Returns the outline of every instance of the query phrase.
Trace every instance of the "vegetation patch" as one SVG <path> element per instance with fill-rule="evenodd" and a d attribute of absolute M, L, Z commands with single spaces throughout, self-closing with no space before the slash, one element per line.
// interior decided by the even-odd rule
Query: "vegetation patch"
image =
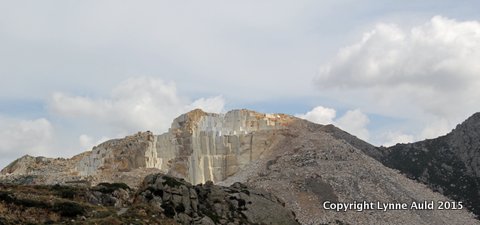
<path fill-rule="evenodd" d="M 127 190 L 131 190 L 131 189 L 127 184 L 123 183 L 101 183 L 92 189 L 101 192 L 105 194 L 110 194 L 117 190 L 122 189 Z"/>
<path fill-rule="evenodd" d="M 75 188 L 68 186 L 64 186 L 56 184 L 57 185 L 52 186 L 52 188 L 54 192 L 57 196 L 62 197 L 60 198 L 72 199 L 75 197 L 78 190 L 75 189 Z"/>
<path fill-rule="evenodd" d="M 72 202 L 63 202 L 59 203 L 55 203 L 52 210 L 58 213 L 62 216 L 67 217 L 76 217 L 76 216 L 85 214 L 86 210 L 84 207 L 79 204 Z"/>
<path fill-rule="evenodd" d="M 14 204 L 20 206 L 26 207 L 43 208 L 49 208 L 50 206 L 44 202 L 34 200 L 26 199 L 20 199 L 16 197 L 12 194 L 8 192 L 0 192 L 0 200 L 8 204 Z"/>

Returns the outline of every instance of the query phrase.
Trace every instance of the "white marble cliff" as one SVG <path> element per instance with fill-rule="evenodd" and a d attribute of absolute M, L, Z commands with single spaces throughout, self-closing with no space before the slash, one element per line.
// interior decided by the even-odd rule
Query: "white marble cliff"
<path fill-rule="evenodd" d="M 37 175 L 48 174 L 49 180 L 43 182 L 63 182 L 62 177 L 75 177 L 75 179 L 93 178 L 93 181 L 113 181 L 124 173 L 135 173 L 144 169 L 154 169 L 170 174 L 181 177 L 194 184 L 203 183 L 209 180 L 216 182 L 221 181 L 234 174 L 251 162 L 259 158 L 272 145 L 272 138 L 278 130 L 283 129 L 294 118 L 283 114 L 263 114 L 247 110 L 235 110 L 222 114 L 207 113 L 198 109 L 182 115 L 174 120 L 168 132 L 160 135 L 155 135 L 148 131 L 139 133 L 120 139 L 110 140 L 99 145 L 88 151 L 66 160 L 55 159 L 41 160 L 35 160 L 28 156 L 28 160 L 18 160 L 1 171 L 3 175 L 24 175 L 33 174 Z M 50 171 L 57 171 L 58 176 L 52 176 Z M 55 181 L 52 181 L 52 177 L 56 177 Z"/>

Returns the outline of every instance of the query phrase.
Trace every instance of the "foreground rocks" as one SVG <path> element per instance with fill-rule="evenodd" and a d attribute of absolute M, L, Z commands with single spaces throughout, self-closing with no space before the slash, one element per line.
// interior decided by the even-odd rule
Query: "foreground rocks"
<path fill-rule="evenodd" d="M 90 188 L 70 186 L 19 185 L 0 185 L 0 224 L 58 224 L 62 223 L 77 224 L 196 224 L 200 225 L 221 224 L 280 224 L 292 225 L 297 224 L 293 213 L 285 208 L 277 198 L 269 194 L 248 188 L 239 182 L 229 187 L 222 187 L 214 185 L 210 182 L 204 185 L 198 185 L 194 186 L 184 180 L 160 174 L 153 174 L 146 177 L 139 189 L 135 191 L 123 183 L 104 183 Z"/>
<path fill-rule="evenodd" d="M 178 224 L 175 220 L 168 218 L 144 205 L 134 205 L 130 203 L 133 201 L 134 192 L 125 186 L 125 184 L 104 184 L 90 188 L 70 186 L 52 185 L 10 185 L 0 184 L 0 224 L 4 225 L 31 224 L 110 224 L 114 225 L 127 224 L 162 224 L 169 225 Z"/>
<path fill-rule="evenodd" d="M 260 224 L 291 225 L 298 224 L 292 212 L 283 207 L 282 202 L 274 196 L 265 192 L 251 189 L 240 183 L 236 183 L 229 187 L 223 187 L 215 185 L 211 182 L 206 183 L 193 186 L 188 182 L 159 174 L 154 174 L 146 177 L 138 192 L 135 203 L 141 203 L 150 205 L 153 208 L 164 213 L 168 217 L 173 218 L 183 224 L 249 224 Z"/>

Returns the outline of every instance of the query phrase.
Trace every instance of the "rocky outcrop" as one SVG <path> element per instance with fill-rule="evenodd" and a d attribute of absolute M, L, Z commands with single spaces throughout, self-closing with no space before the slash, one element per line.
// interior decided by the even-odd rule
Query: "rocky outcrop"
<path fill-rule="evenodd" d="M 94 148 L 90 153 L 81 158 L 77 164 L 76 171 L 83 176 L 94 175 L 101 171 L 128 171 L 138 168 L 155 168 L 162 172 L 183 178 L 195 184 L 211 181 L 220 181 L 235 173 L 253 160 L 257 159 L 271 144 L 269 140 L 276 130 L 284 128 L 291 118 L 284 115 L 274 115 L 262 114 L 246 110 L 236 110 L 223 114 L 214 114 L 206 113 L 200 110 L 194 110 L 175 119 L 168 133 L 158 135 L 154 135 L 150 132 L 141 133 L 124 139 L 108 141 Z"/>
<path fill-rule="evenodd" d="M 153 174 L 146 177 L 139 189 L 138 194 L 135 200 L 135 204 L 147 204 L 154 209 L 164 213 L 168 217 L 173 218 L 182 224 L 232 224 L 260 224 L 291 225 L 298 224 L 293 213 L 283 207 L 281 201 L 271 194 L 256 190 L 251 189 L 240 183 L 236 183 L 229 187 L 216 186 L 211 182 L 194 186 L 184 180 L 160 174 Z"/>
<path fill-rule="evenodd" d="M 298 224 L 293 213 L 285 208 L 275 196 L 249 188 L 242 184 L 238 183 L 230 187 L 222 187 L 214 185 L 210 182 L 204 185 L 198 185 L 194 186 L 182 179 L 160 174 L 154 174 L 146 177 L 138 191 L 134 191 L 125 184 L 121 183 L 103 183 L 89 188 L 55 185 L 51 186 L 37 185 L 8 185 L 0 184 L 0 224 L 166 224 L 203 225 L 226 224 L 232 225 L 239 224 L 258 224 L 293 225 Z"/>
<path fill-rule="evenodd" d="M 132 205 L 134 193 L 129 187 L 124 184 L 109 184 L 105 183 L 91 188 L 56 185 L 16 185 L 0 184 L 0 224 L 10 225 L 23 224 L 129 224 L 135 221 L 135 224 L 178 224 L 173 220 L 168 218 L 158 213 L 152 219 L 151 215 L 146 215 L 146 212 L 151 213 L 148 209 L 141 206 Z"/>
<path fill-rule="evenodd" d="M 480 216 L 480 119 L 480 113 L 476 113 L 445 136 L 409 144 L 400 144 L 387 148 L 380 148 L 384 155 L 378 159 L 386 166 L 397 169 L 411 178 L 426 184 L 432 189 L 463 203 L 478 216 Z"/>
<path fill-rule="evenodd" d="M 246 110 L 236 110 L 223 114 L 214 114 L 206 113 L 200 110 L 194 110 L 175 119 L 169 132 L 158 136 L 155 143 L 158 166 L 161 170 L 185 179 L 195 184 L 204 183 L 209 180 L 214 182 L 223 180 L 227 177 L 232 175 L 252 161 L 259 158 L 271 145 L 271 137 L 275 135 L 276 130 L 285 129 L 287 124 L 294 118 L 285 115 L 277 114 L 262 114 Z"/>

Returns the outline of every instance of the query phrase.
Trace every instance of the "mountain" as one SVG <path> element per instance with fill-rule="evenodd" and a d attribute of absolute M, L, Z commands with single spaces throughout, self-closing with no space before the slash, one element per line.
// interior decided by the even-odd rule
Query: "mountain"
<path fill-rule="evenodd" d="M 439 211 L 435 210 L 396 210 L 382 211 L 374 210 L 361 213 L 354 210 L 339 212 L 324 209 L 321 203 L 327 201 L 349 203 L 366 201 L 391 203 L 396 202 L 405 203 L 429 201 L 447 201 L 445 197 L 440 194 L 433 192 L 427 187 L 407 178 L 395 170 L 389 169 L 373 158 L 367 155 L 364 151 L 374 154 L 380 154 L 380 150 L 331 125 L 323 126 L 300 120 L 296 120 L 289 125 L 289 129 L 281 131 L 278 135 L 278 140 L 270 152 L 250 166 L 243 169 L 219 184 L 228 185 L 234 182 L 244 182 L 250 186 L 266 190 L 275 194 L 287 203 L 287 207 L 293 210 L 302 224 L 461 224 L 466 223 L 478 224 L 479 222 L 472 219 L 472 215 L 463 214 L 464 211 L 452 210 Z"/>
<path fill-rule="evenodd" d="M 408 178 L 397 171 L 382 165 L 376 158 L 383 158 L 386 154 L 382 148 L 377 148 L 331 125 L 323 126 L 283 114 L 264 114 L 246 110 L 235 110 L 222 114 L 207 113 L 200 110 L 195 110 L 175 118 L 168 132 L 158 135 L 147 132 L 140 133 L 120 139 L 105 142 L 89 151 L 68 159 L 52 159 L 28 156 L 20 158 L 2 170 L 1 181 L 10 183 L 47 184 L 61 183 L 94 185 L 103 182 L 124 182 L 136 189 L 141 188 L 139 184 L 145 175 L 159 172 L 184 179 L 193 184 L 207 183 L 208 179 L 217 184 L 228 186 L 240 182 L 251 188 L 272 193 L 282 201 L 287 209 L 293 211 L 301 224 L 480 224 L 473 215 L 464 209 L 450 210 L 380 210 L 377 204 L 408 205 L 433 201 L 437 208 L 439 201 L 451 201 L 444 196 L 431 190 L 426 186 Z M 375 204 L 374 209 L 338 211 L 326 209 L 324 202 L 352 204 L 350 206 L 359 206 L 363 202 Z M 159 210 L 166 210 L 160 206 Z"/>
<path fill-rule="evenodd" d="M 25 156 L 11 163 L 0 172 L 11 180 L 18 179 L 38 183 L 62 183 L 80 180 L 84 180 L 94 184 L 101 182 L 123 182 L 133 186 L 137 185 L 146 174 L 156 171 L 183 178 L 194 184 L 204 183 L 209 180 L 215 182 L 220 181 L 234 174 L 239 170 L 258 158 L 271 147 L 279 130 L 287 129 L 287 125 L 296 118 L 282 114 L 263 114 L 247 110 L 235 110 L 222 114 L 206 113 L 200 110 L 194 110 L 175 119 L 168 132 L 157 136 L 148 131 L 139 133 L 120 139 L 110 140 L 95 147 L 90 151 L 80 154 L 69 159 L 55 159 L 40 157 Z"/>
<path fill-rule="evenodd" d="M 400 144 L 387 148 L 379 148 L 383 155 L 377 158 L 385 165 L 399 170 L 410 178 L 417 180 L 428 185 L 431 189 L 439 192 L 455 200 L 464 202 L 467 207 L 478 216 L 480 216 L 480 113 L 476 113 L 460 124 L 456 128 L 446 135 L 434 139 L 430 139 L 410 144 Z"/>

